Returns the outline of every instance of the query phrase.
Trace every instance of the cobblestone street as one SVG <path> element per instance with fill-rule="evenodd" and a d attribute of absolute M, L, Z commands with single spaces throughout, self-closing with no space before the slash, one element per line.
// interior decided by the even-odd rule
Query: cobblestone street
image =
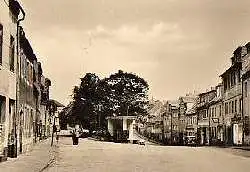
<path fill-rule="evenodd" d="M 85 139 L 81 139 L 78 146 L 73 146 L 70 138 L 61 138 L 60 140 L 56 163 L 49 167 L 44 171 L 51 172 L 86 171 L 97 172 L 101 171 L 104 172 L 117 171 L 122 172 L 139 171 L 143 172 L 162 171 L 172 171 L 177 172 L 181 171 L 206 172 L 216 171 L 235 172 L 235 171 L 244 172 L 249 168 L 250 163 L 250 159 L 246 157 L 247 153 L 249 156 L 249 151 L 243 151 L 245 154 L 239 151 L 228 148 L 198 147 L 199 148 L 191 147 L 167 147 L 148 145 L 145 146 L 141 145 L 121 144 L 101 142 Z"/>
<path fill-rule="evenodd" d="M 39 172 L 44 171 L 44 169 L 53 164 L 55 158 L 57 146 L 55 146 L 51 147 L 50 143 L 51 139 L 47 139 L 39 143 L 33 147 L 32 151 L 30 151 L 21 155 L 17 158 L 8 158 L 8 161 L 1 163 L 0 164 L 0 171 L 3 172 Z"/>

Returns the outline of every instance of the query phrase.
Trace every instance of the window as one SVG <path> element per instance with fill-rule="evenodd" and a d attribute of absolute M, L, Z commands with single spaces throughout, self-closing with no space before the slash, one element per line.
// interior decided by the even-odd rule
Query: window
<path fill-rule="evenodd" d="M 5 120 L 5 104 L 6 106 L 5 101 L 5 97 L 1 96 L 0 97 L 0 124 L 4 122 Z"/>
<path fill-rule="evenodd" d="M 239 100 L 240 105 L 239 109 L 241 113 L 242 109 L 242 99 Z"/>
<path fill-rule="evenodd" d="M 231 113 L 234 113 L 234 101 L 232 101 L 231 104 Z"/>
<path fill-rule="evenodd" d="M 9 119 L 12 119 L 14 115 L 15 111 L 15 101 L 11 99 L 9 99 Z M 14 124 L 15 123 L 10 123 L 9 126 L 9 130 L 12 131 Z"/>
<path fill-rule="evenodd" d="M 235 113 L 237 113 L 237 100 L 235 100 Z"/>
<path fill-rule="evenodd" d="M 231 113 L 232 107 L 231 103 L 232 104 L 231 100 L 229 103 L 228 112 L 229 113 Z"/>
<path fill-rule="evenodd" d="M 29 80 L 29 63 L 30 62 L 26 61 L 25 72 L 25 76 L 27 83 Z"/>
<path fill-rule="evenodd" d="M 222 114 L 222 106 L 220 104 L 219 109 L 219 116 L 223 115 Z"/>
<path fill-rule="evenodd" d="M 207 112 L 208 111 L 204 110 L 200 113 L 202 113 L 202 117 L 205 118 L 207 118 Z"/>
<path fill-rule="evenodd" d="M 225 114 L 228 114 L 228 102 L 226 102 L 225 105 Z"/>
<path fill-rule="evenodd" d="M 244 94 L 246 98 L 247 96 L 247 82 L 245 82 L 244 85 Z"/>
<path fill-rule="evenodd" d="M 2 63 L 2 56 L 3 42 L 3 27 L 0 23 L 0 66 Z"/>
<path fill-rule="evenodd" d="M 14 61 L 15 47 L 14 38 L 11 34 L 10 38 L 10 42 L 9 55 L 9 60 L 10 70 L 14 72 Z"/>

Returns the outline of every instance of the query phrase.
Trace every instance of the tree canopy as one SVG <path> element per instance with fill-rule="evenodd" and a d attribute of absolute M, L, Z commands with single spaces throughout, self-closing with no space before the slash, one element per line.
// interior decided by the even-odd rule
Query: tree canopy
<path fill-rule="evenodd" d="M 124 72 L 120 70 L 116 74 L 111 74 L 108 78 L 100 79 L 96 74 L 92 73 L 88 73 L 82 78 L 80 85 L 74 87 L 72 96 L 73 100 L 71 112 L 69 121 L 81 124 L 84 128 L 88 129 L 93 130 L 97 128 L 103 128 L 107 127 L 105 118 L 108 116 L 133 116 L 142 115 L 146 113 L 146 109 L 148 104 L 148 83 L 144 79 L 140 77 L 135 74 Z"/>

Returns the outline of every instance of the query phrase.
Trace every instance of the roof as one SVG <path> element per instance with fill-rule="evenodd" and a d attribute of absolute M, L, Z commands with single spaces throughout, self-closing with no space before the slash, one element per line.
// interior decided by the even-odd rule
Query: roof
<path fill-rule="evenodd" d="M 229 68 L 222 74 L 221 73 L 220 77 L 224 77 L 224 76 L 232 71 L 233 71 L 237 68 L 241 68 L 242 67 L 242 63 L 241 62 L 237 62 L 234 64 Z"/>
<path fill-rule="evenodd" d="M 222 97 L 216 97 L 218 96 L 214 97 L 215 98 L 211 100 L 210 103 L 211 104 L 212 104 L 216 103 L 222 100 Z"/>
<path fill-rule="evenodd" d="M 171 104 L 171 106 L 174 106 L 179 107 L 179 100 L 171 100 L 170 99 L 169 104 Z"/>
<path fill-rule="evenodd" d="M 198 96 L 200 96 L 211 93 L 212 92 L 216 92 L 216 90 L 209 90 L 211 91 L 204 92 L 199 94 Z"/>
<path fill-rule="evenodd" d="M 63 104 L 55 100 L 51 99 L 50 98 L 50 102 L 52 102 L 58 107 L 65 107 Z"/>

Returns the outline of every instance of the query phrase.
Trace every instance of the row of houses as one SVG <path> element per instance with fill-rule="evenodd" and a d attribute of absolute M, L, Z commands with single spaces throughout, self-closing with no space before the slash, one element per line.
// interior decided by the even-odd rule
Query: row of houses
<path fill-rule="evenodd" d="M 49 90 L 52 82 L 44 76 L 42 66 L 34 53 L 31 45 L 20 23 L 25 19 L 25 12 L 19 2 L 15 0 L 10 0 L 8 1 L 0 1 L 0 160 L 6 160 L 6 157 L 17 157 L 18 155 L 31 149 L 33 144 L 42 139 L 49 137 L 51 133 L 51 125 L 53 118 L 53 114 L 59 105 L 49 99 Z"/>
<path fill-rule="evenodd" d="M 233 57 L 231 57 L 231 66 L 220 76 L 221 80 L 221 83 L 205 92 L 181 97 L 176 101 L 171 101 L 161 102 L 153 100 L 151 102 L 151 108 L 149 108 L 149 114 L 144 119 L 144 126 L 140 129 L 142 133 L 149 135 L 154 134 L 159 140 L 164 141 L 169 144 L 175 144 L 182 145 L 193 140 L 196 144 L 205 145 L 250 145 L 250 122 L 249 118 L 250 114 L 250 42 L 245 45 L 238 47 L 233 53 Z"/>

